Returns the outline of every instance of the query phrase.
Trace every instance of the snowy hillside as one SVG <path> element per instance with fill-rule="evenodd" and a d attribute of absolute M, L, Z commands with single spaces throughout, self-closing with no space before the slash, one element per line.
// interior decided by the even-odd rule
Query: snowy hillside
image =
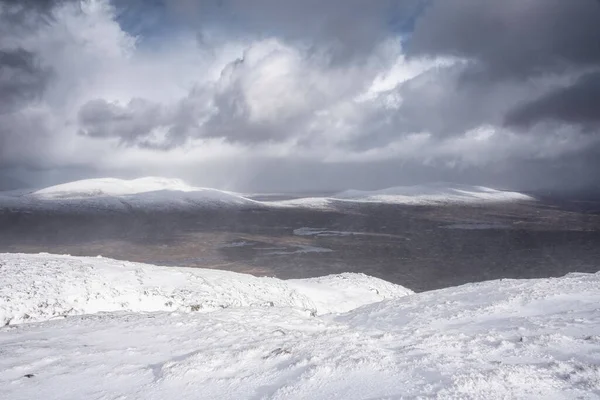
<path fill-rule="evenodd" d="M 84 180 L 54 186 L 34 191 L 17 191 L 0 193 L 0 207 L 43 209 L 56 210 L 102 210 L 119 211 L 142 210 L 186 210 L 200 207 L 223 206 L 240 206 L 257 207 L 259 203 L 232 192 L 223 191 L 214 189 L 193 187 L 178 179 L 172 179 L 156 177 L 148 177 L 130 180 L 108 178 Z"/>
<path fill-rule="evenodd" d="M 201 190 L 188 185 L 183 180 L 155 177 L 148 177 L 129 180 L 107 178 L 91 179 L 67 183 L 49 187 L 31 193 L 43 198 L 71 198 L 101 196 L 111 196 L 128 195 L 158 191 L 166 190 L 171 191 L 180 191 L 187 192 Z"/>
<path fill-rule="evenodd" d="M 341 205 L 355 203 L 370 203 L 412 205 L 438 205 L 463 204 L 503 203 L 529 201 L 535 201 L 535 198 L 525 194 L 517 192 L 498 190 L 481 186 L 462 185 L 447 183 L 437 183 L 412 186 L 402 186 L 373 191 L 350 190 L 339 193 L 329 197 L 314 197 L 270 202 L 269 205 L 319 209 L 330 209 Z"/>
<path fill-rule="evenodd" d="M 273 278 L 262 278 L 226 271 L 192 268 L 175 268 L 97 258 L 48 255 L 0 254 L 0 320 L 0 325 L 46 320 L 57 317 L 115 311 L 145 312 L 164 311 L 209 311 L 231 307 L 263 306 L 274 307 L 294 307 L 318 314 L 347 311 L 363 305 L 412 293 L 407 289 L 367 275 L 350 273 L 303 280 L 292 280 L 284 281 Z"/>
<path fill-rule="evenodd" d="M 256 201 L 237 193 L 206 188 L 193 187 L 178 179 L 148 177 L 131 180 L 108 178 L 83 180 L 54 186 L 34 191 L 24 191 L 0 192 L 0 207 L 59 210 L 103 210 L 118 211 L 141 210 L 187 210 L 196 208 L 209 207 L 293 207 L 323 209 L 330 208 L 350 202 L 365 203 L 382 203 L 416 205 L 426 204 L 491 203 L 535 200 L 530 196 L 516 192 L 502 191 L 484 187 L 452 184 L 435 184 L 392 188 L 376 191 L 366 191 L 350 190 L 331 197 L 316 197 L 279 201 Z"/>
<path fill-rule="evenodd" d="M 104 259 L 46 255 L 1 254 L 0 259 L 0 311 L 12 323 L 0 329 L 0 399 L 66 399 L 99 398 L 172 399 L 372 399 L 377 398 L 512 399 L 590 399 L 600 397 L 600 274 L 575 274 L 553 279 L 492 281 L 413 295 L 404 288 L 362 275 L 346 274 L 309 280 L 285 281 L 217 271 L 166 268 Z M 25 320 L 38 322 L 11 325 Z"/>
<path fill-rule="evenodd" d="M 401 187 L 394 187 L 376 191 L 368 191 L 352 190 L 343 192 L 333 197 L 335 198 L 356 201 L 377 202 L 406 204 L 419 204 L 460 203 L 505 202 L 534 200 L 531 196 L 516 192 L 498 190 L 481 186 L 460 185 L 447 183 L 437 183 L 435 184 L 421 185 Z"/>

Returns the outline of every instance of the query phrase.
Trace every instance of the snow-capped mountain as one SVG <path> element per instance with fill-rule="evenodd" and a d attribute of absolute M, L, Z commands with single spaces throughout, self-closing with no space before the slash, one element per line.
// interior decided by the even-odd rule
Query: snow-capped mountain
<path fill-rule="evenodd" d="M 260 204 L 237 193 L 207 188 L 193 187 L 178 179 L 174 179 L 155 177 L 147 177 L 130 180 L 111 178 L 91 179 L 72 182 L 32 191 L 17 191 L 0 193 L 0 207 L 89 211 L 107 210 L 114 211 L 147 210 L 185 210 L 208 207 L 238 207 L 242 206 L 251 207 L 260 206 Z"/>
<path fill-rule="evenodd" d="M 211 207 L 269 207 L 273 208 L 290 207 L 313 208 L 329 208 L 350 203 L 370 203 L 420 205 L 433 204 L 437 205 L 510 202 L 535 200 L 530 196 L 516 192 L 504 191 L 478 186 L 447 184 L 437 184 L 390 188 L 377 191 L 349 190 L 330 197 L 316 197 L 279 201 L 256 201 L 238 193 L 207 188 L 193 187 L 178 179 L 149 177 L 130 180 L 107 178 L 83 180 L 49 187 L 39 190 L 0 192 L 0 208 L 17 208 L 76 210 L 105 210 L 118 211 L 141 210 L 186 210 Z"/>
<path fill-rule="evenodd" d="M 109 196 L 121 196 L 137 194 L 160 191 L 177 191 L 186 192 L 201 191 L 206 189 L 192 187 L 179 179 L 164 178 L 158 177 L 147 177 L 130 180 L 112 178 L 103 178 L 83 180 L 57 185 L 35 191 L 31 194 L 43 198 L 79 198 Z"/>
<path fill-rule="evenodd" d="M 408 204 L 429 204 L 452 203 L 472 203 L 495 202 L 529 201 L 534 199 L 532 197 L 518 192 L 504 191 L 481 186 L 462 185 L 449 183 L 435 183 L 433 184 L 394 187 L 381 190 L 372 191 L 350 190 L 338 194 L 333 198 L 357 201 Z"/>
<path fill-rule="evenodd" d="M 481 399 L 598 398 L 600 394 L 600 274 L 570 274 L 562 278 L 492 281 L 415 294 L 405 288 L 362 275 L 346 274 L 306 280 L 284 281 L 213 270 L 168 268 L 106 259 L 48 255 L 0 254 L 0 312 L 6 326 L 0 329 L 0 398 L 9 399 L 143 398 L 148 399 L 331 399 L 402 398 Z"/>
<path fill-rule="evenodd" d="M 519 192 L 499 190 L 481 186 L 462 185 L 449 183 L 435 183 L 411 186 L 401 186 L 372 191 L 358 190 L 348 190 L 329 197 L 313 197 L 274 202 L 279 205 L 312 208 L 329 208 L 348 203 L 370 203 L 412 205 L 436 205 L 502 203 L 536 201 L 533 197 Z"/>

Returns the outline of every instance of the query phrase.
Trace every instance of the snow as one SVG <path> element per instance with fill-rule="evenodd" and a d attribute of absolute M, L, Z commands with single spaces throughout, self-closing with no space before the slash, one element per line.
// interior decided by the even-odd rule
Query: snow
<path fill-rule="evenodd" d="M 72 182 L 53 186 L 33 192 L 34 195 L 46 198 L 68 198 L 102 196 L 111 196 L 128 195 L 158 191 L 166 190 L 171 191 L 181 191 L 186 192 L 202 190 L 188 185 L 180 179 L 173 179 L 157 177 L 147 177 L 130 180 L 111 178 L 90 179 Z"/>
<path fill-rule="evenodd" d="M 186 210 L 202 207 L 238 206 L 255 207 L 262 204 L 236 193 L 207 188 L 193 187 L 178 179 L 174 179 L 155 177 L 148 177 L 130 180 L 111 178 L 91 179 L 73 182 L 50 187 L 35 191 L 17 191 L 0 193 L 0 206 L 11 208 L 21 208 L 76 211 L 81 210 L 91 211 L 106 210 L 111 211 L 154 210 Z"/>
<path fill-rule="evenodd" d="M 428 204 L 453 203 L 509 202 L 520 201 L 528 201 L 535 200 L 530 196 L 516 192 L 498 190 L 481 186 L 462 185 L 447 183 L 435 183 L 422 185 L 394 187 L 375 191 L 370 191 L 350 190 L 338 194 L 333 198 L 356 201 L 369 202 L 377 202 L 407 204 Z"/>
<path fill-rule="evenodd" d="M 383 203 L 413 205 L 528 201 L 535 200 L 527 195 L 515 192 L 497 190 L 479 186 L 448 184 L 434 184 L 392 188 L 376 191 L 364 191 L 352 190 L 340 193 L 331 197 L 314 197 L 272 201 L 258 201 L 250 199 L 242 194 L 214 189 L 193 187 L 178 179 L 153 177 L 128 180 L 112 178 L 90 179 L 58 185 L 35 191 L 27 190 L 0 192 L 0 207 L 9 208 L 20 208 L 78 210 L 103 210 L 120 211 L 143 210 L 186 210 L 202 207 L 224 207 L 299 208 L 325 210 L 354 203 Z"/>
<path fill-rule="evenodd" d="M 329 230 L 325 228 L 320 228 L 302 227 L 293 230 L 293 234 L 297 236 L 315 236 L 319 237 L 340 236 L 344 236 L 359 235 L 363 234 L 362 232 L 340 231 L 333 230 Z"/>
<path fill-rule="evenodd" d="M 284 200 L 263 202 L 273 207 L 281 207 L 300 208 L 321 210 L 332 209 L 334 208 L 334 205 L 332 204 L 335 200 L 331 198 L 323 197 L 310 197 L 306 198 L 301 198 L 288 200 Z"/>
<path fill-rule="evenodd" d="M 348 274 L 322 278 L 314 284 L 302 281 L 284 281 L 273 278 L 260 278 L 249 275 L 212 269 L 164 267 L 102 258 L 61 256 L 52 255 L 0 254 L 0 282 L 4 282 L 0 289 L 0 325 L 39 321 L 66 316 L 118 311 L 139 312 L 172 311 L 210 311 L 231 307 L 265 306 L 272 307 L 296 307 L 317 314 L 344 311 L 348 310 L 348 304 L 341 305 L 328 300 L 329 291 L 336 299 L 340 296 L 335 290 L 343 290 L 345 294 L 357 290 L 349 303 L 354 308 L 368 303 L 411 293 L 408 289 L 361 274 Z M 377 295 L 365 296 L 359 292 L 367 284 Z M 307 296 L 319 292 L 321 297 Z M 307 290 L 314 285 L 318 290 Z"/>
<path fill-rule="evenodd" d="M 591 399 L 600 398 L 600 274 L 571 274 L 561 278 L 492 281 L 415 294 L 399 286 L 362 275 L 346 274 L 304 280 L 286 281 L 215 271 L 167 268 L 105 259 L 47 255 L 1 254 L 2 314 L 11 318 L 11 324 L 0 329 L 0 399 L 80 399 L 84 398 L 183 399 L 358 399 L 393 398 L 488 399 Z M 209 301 L 210 307 L 193 313 L 188 306 Z M 51 319 L 68 307 L 74 308 L 66 318 Z M 168 298 L 177 303 L 168 309 L 162 301 Z M 29 323 L 11 325 L 25 320 L 23 312 L 30 313 Z"/>
<path fill-rule="evenodd" d="M 333 209 L 340 205 L 346 205 L 354 203 L 372 203 L 414 205 L 437 205 L 460 204 L 501 203 L 529 201 L 536 201 L 533 197 L 519 192 L 499 190 L 481 186 L 463 185 L 448 183 L 435 183 L 410 186 L 401 186 L 372 191 L 356 190 L 349 190 L 327 197 L 315 197 L 267 202 L 273 206 L 306 208 L 326 210 Z"/>

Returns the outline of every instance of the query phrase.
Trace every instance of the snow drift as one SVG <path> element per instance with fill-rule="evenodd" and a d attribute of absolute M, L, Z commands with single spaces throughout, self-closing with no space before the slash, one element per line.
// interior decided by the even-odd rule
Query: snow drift
<path fill-rule="evenodd" d="M 37 322 L 0 327 L 0 399 L 142 398 L 147 399 L 363 399 L 367 398 L 512 399 L 592 399 L 600 397 L 600 274 L 571 274 L 561 278 L 492 281 L 415 294 L 403 288 L 360 275 L 351 274 L 296 281 L 280 281 L 217 271 L 173 269 L 110 260 L 46 255 L 1 254 L 0 258 L 1 310 L 15 322 L 42 320 L 61 315 L 114 310 L 119 312 L 78 315 Z M 190 312 L 193 304 L 207 304 L 206 312 Z"/>
<path fill-rule="evenodd" d="M 194 268 L 172 268 L 100 258 L 61 256 L 50 255 L 0 254 L 0 325 L 37 321 L 66 316 L 118 311 L 141 312 L 168 311 L 211 311 L 222 308 L 255 306 L 266 307 L 295 307 L 316 314 L 347 311 L 366 304 L 413 293 L 407 289 L 367 275 L 349 273 L 312 279 L 283 281 L 275 278 L 260 278 L 249 275 L 225 271 Z"/>

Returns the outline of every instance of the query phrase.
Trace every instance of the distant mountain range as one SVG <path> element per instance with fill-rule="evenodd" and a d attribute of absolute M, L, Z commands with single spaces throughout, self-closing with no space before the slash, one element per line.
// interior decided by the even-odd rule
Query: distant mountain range
<path fill-rule="evenodd" d="M 72 182 L 49 187 L 38 190 L 17 190 L 0 192 L 0 207 L 7 208 L 59 209 L 74 208 L 80 210 L 120 210 L 124 211 L 138 209 L 182 210 L 211 207 L 279 207 L 328 208 L 349 203 L 370 203 L 420 205 L 464 204 L 526 201 L 534 201 L 533 197 L 522 193 L 498 190 L 481 186 L 462 185 L 446 183 L 439 183 L 402 187 L 396 187 L 373 191 L 349 190 L 327 197 L 317 197 L 295 198 L 290 200 L 262 201 L 255 200 L 244 194 L 207 188 L 193 187 L 178 179 L 153 177 L 128 180 L 112 178 L 91 179 Z"/>

